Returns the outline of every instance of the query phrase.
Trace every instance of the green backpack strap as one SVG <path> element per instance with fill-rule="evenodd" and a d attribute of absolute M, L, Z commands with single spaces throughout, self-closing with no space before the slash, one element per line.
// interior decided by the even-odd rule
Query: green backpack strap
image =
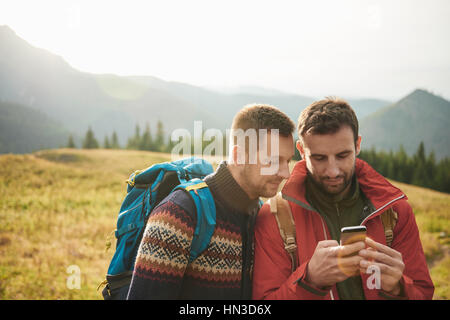
<path fill-rule="evenodd" d="M 393 231 L 395 227 L 398 220 L 398 213 L 394 211 L 392 207 L 389 208 L 380 215 L 383 225 L 386 239 L 386 243 L 390 248 L 392 245 L 393 240 L 394 236 L 394 232 Z"/>

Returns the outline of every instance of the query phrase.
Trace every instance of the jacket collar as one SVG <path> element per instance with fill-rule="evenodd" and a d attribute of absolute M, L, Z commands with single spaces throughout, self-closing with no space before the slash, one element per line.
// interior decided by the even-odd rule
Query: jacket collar
<path fill-rule="evenodd" d="M 372 214 L 382 210 L 389 205 L 402 198 L 407 199 L 405 195 L 401 190 L 394 186 L 380 174 L 375 171 L 367 162 L 357 158 L 355 171 L 361 190 L 374 206 L 375 210 Z M 306 160 L 300 160 L 294 167 L 290 177 L 283 187 L 282 192 L 284 198 L 292 201 L 309 210 L 314 210 L 310 204 L 306 201 L 306 185 L 305 181 L 307 176 Z"/>

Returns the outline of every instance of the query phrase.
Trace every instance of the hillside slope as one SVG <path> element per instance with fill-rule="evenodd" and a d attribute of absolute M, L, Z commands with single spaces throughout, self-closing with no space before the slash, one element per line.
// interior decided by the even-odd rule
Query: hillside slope
<path fill-rule="evenodd" d="M 41 111 L 54 120 L 59 122 L 74 134 L 82 136 L 86 133 L 88 126 L 92 127 L 97 137 L 102 142 L 105 135 L 110 136 L 115 129 L 122 144 L 134 133 L 136 122 L 143 124 L 148 121 L 156 129 L 156 123 L 159 119 L 165 124 L 166 134 L 174 129 L 193 124 L 194 120 L 199 119 L 213 127 L 217 125 L 216 118 L 203 109 L 197 107 L 186 101 L 167 92 L 138 84 L 123 77 L 107 74 L 99 75 L 81 72 L 73 68 L 60 57 L 46 50 L 34 47 L 18 36 L 8 26 L 0 26 L 0 101 L 11 101 Z"/>
<path fill-rule="evenodd" d="M 47 115 L 37 110 L 21 105 L 14 103 L 0 102 L 0 153 L 23 153 L 45 148 L 63 146 L 67 144 L 69 133 L 63 126 L 47 116 Z"/>
<path fill-rule="evenodd" d="M 163 122 L 166 138 L 174 129 L 185 128 L 192 133 L 195 119 L 203 121 L 203 129 L 216 128 L 224 130 L 230 127 L 233 117 L 238 110 L 250 103 L 263 103 L 276 105 L 296 121 L 301 110 L 316 99 L 296 94 L 289 94 L 268 90 L 249 90 L 244 88 L 239 92 L 226 94 L 183 83 L 166 81 L 150 76 L 123 77 L 111 74 L 93 74 L 79 71 L 71 67 L 63 58 L 43 49 L 34 47 L 20 37 L 8 26 L 0 26 L 0 101 L 17 103 L 33 109 L 38 110 L 59 123 L 75 136 L 83 137 L 90 125 L 98 141 L 103 141 L 105 136 L 110 136 L 115 130 L 122 146 L 126 144 L 128 138 L 134 134 L 137 122 L 143 129 L 147 121 L 154 134 L 158 120 Z M 373 112 L 386 105 L 386 101 L 375 99 L 349 99 L 357 114 L 362 117 Z M 28 141 L 17 141 L 17 144 L 28 144 Z"/>
<path fill-rule="evenodd" d="M 362 120 L 360 125 L 363 142 L 363 148 L 369 148 L 374 146 L 378 149 L 388 150 L 397 150 L 402 143 L 406 152 L 411 155 L 415 153 L 421 141 L 423 141 L 427 152 L 434 150 L 437 159 L 450 156 L 450 102 L 438 96 L 423 90 L 418 89 L 392 105 L 382 109 Z"/>

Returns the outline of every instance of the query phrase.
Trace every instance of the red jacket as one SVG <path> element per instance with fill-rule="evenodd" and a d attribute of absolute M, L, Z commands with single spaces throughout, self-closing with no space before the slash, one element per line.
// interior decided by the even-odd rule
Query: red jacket
<path fill-rule="evenodd" d="M 311 287 L 304 280 L 307 265 L 315 250 L 317 243 L 331 238 L 327 225 L 319 213 L 314 211 L 305 199 L 305 180 L 307 173 L 305 161 L 301 161 L 296 164 L 290 177 L 282 190 L 283 197 L 289 200 L 296 226 L 299 267 L 292 273 L 290 259 L 284 248 L 277 224 L 268 204 L 265 204 L 259 212 L 255 228 L 255 257 L 253 287 L 253 299 L 340 299 L 335 285 L 330 290 L 326 291 Z M 391 247 L 401 253 L 405 267 L 401 281 L 406 297 L 410 299 L 432 299 L 434 288 L 426 263 L 414 215 L 405 195 L 402 191 L 392 185 L 364 161 L 357 159 L 356 164 L 356 173 L 361 189 L 374 206 L 377 209 L 360 223 L 367 227 L 367 236 L 379 243 L 386 244 L 384 229 L 379 215 L 391 206 L 398 214 L 398 220 L 394 230 L 394 239 Z M 364 291 L 366 299 L 380 299 L 393 297 L 381 290 L 369 289 L 366 284 L 369 275 L 361 274 Z"/>

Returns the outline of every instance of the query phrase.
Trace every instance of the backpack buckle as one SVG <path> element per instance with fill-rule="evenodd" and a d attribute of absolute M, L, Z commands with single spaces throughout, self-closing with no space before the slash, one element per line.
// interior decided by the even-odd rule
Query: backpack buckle
<path fill-rule="evenodd" d="M 200 182 L 200 183 L 188 186 L 185 188 L 187 192 L 188 191 L 195 190 L 207 187 L 209 186 L 204 182 Z"/>
<path fill-rule="evenodd" d="M 295 237 L 291 236 L 287 236 L 285 242 L 285 250 L 289 252 L 295 252 L 296 248 L 297 250 L 296 240 L 295 242 Z"/>

